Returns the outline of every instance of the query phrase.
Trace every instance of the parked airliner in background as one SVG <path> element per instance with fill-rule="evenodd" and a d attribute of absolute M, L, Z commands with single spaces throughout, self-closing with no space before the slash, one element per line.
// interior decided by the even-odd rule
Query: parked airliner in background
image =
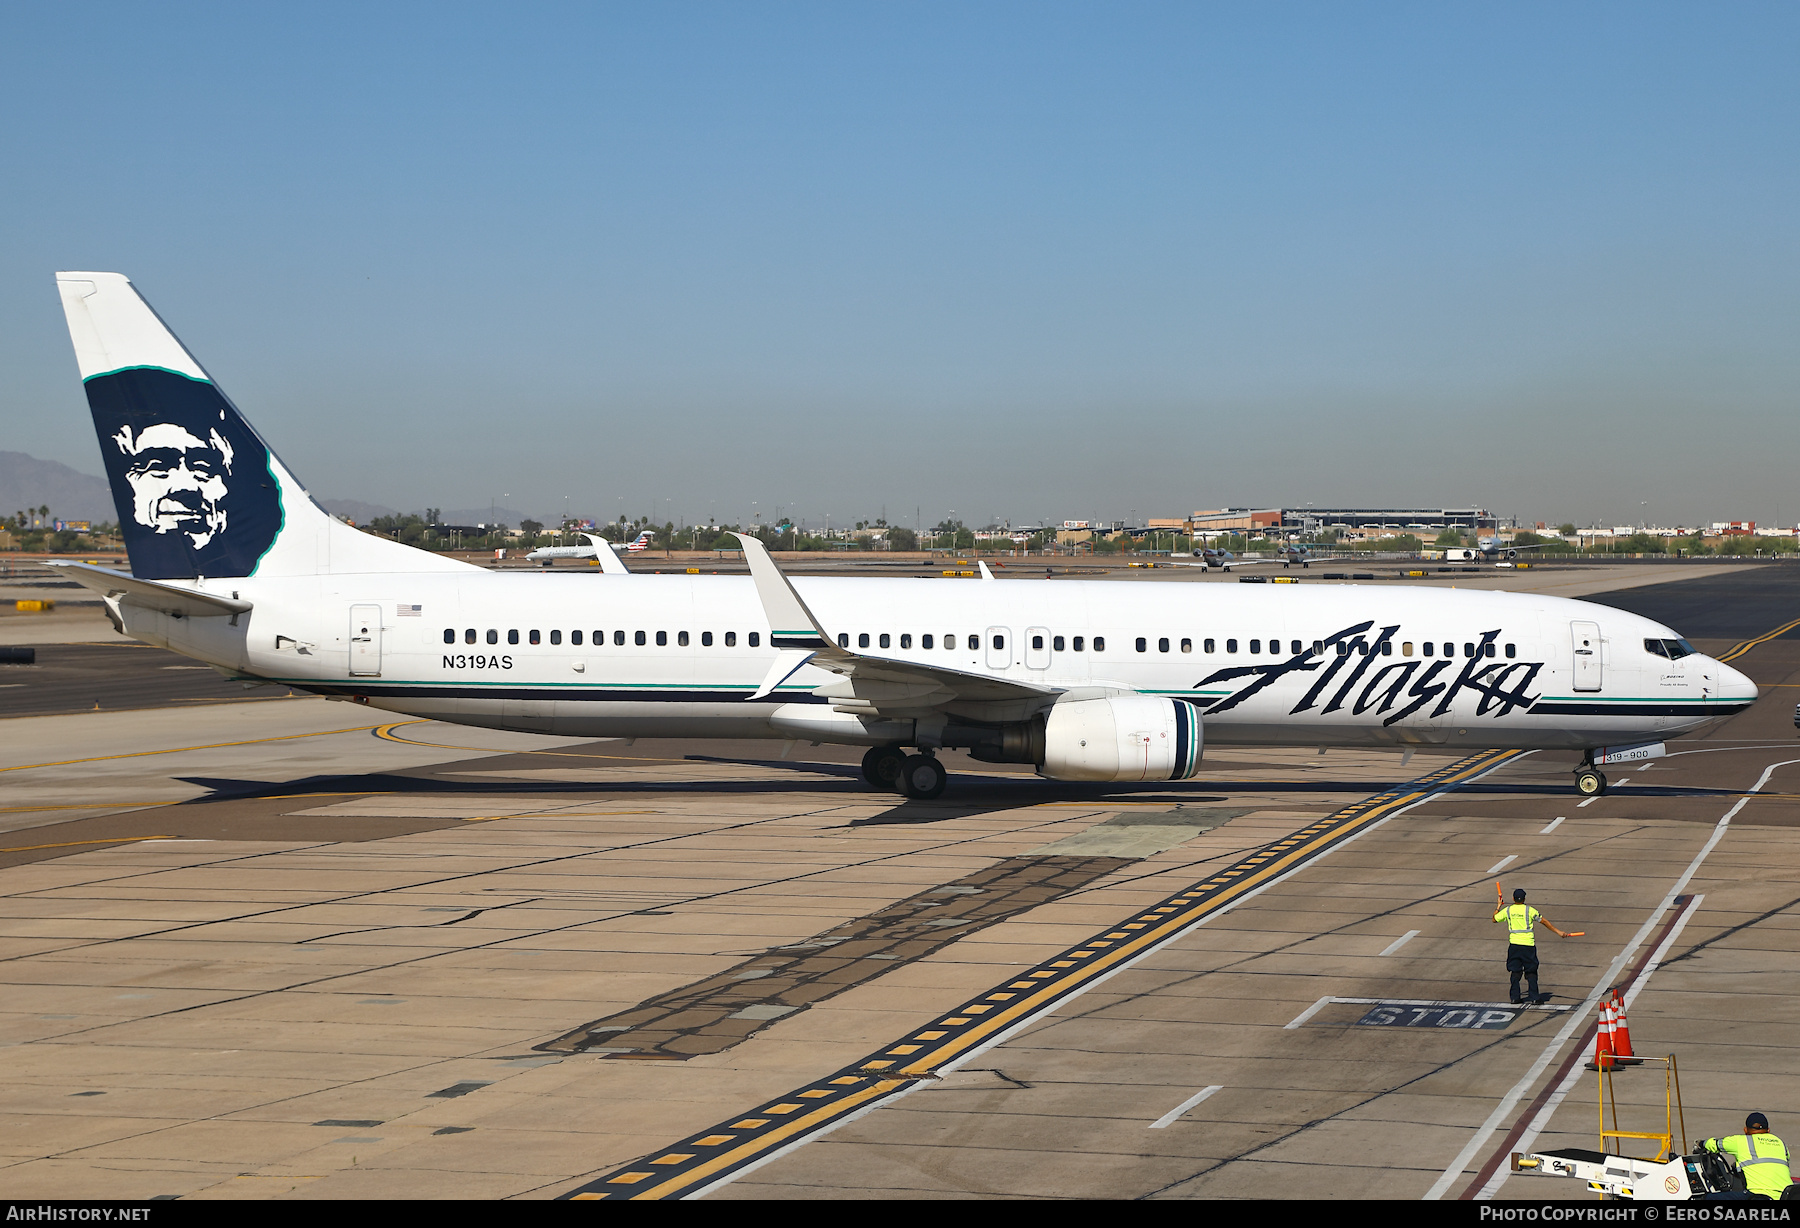
<path fill-rule="evenodd" d="M 1484 561 L 1515 560 L 1522 551 L 1539 550 L 1555 542 L 1540 542 L 1523 545 L 1515 545 L 1503 542 L 1497 538 L 1479 538 L 1475 547 L 1450 547 L 1444 550 L 1445 561 Z"/>
<path fill-rule="evenodd" d="M 1240 556 L 1229 551 L 1204 547 L 1196 548 L 1192 553 L 1192 557 L 1201 560 L 1200 566 L 1209 570 L 1216 568 L 1227 571 L 1236 566 L 1250 566 L 1280 562 L 1286 570 L 1297 562 L 1304 569 L 1308 567 L 1311 561 L 1321 561 L 1322 557 L 1312 553 L 1309 546 L 1297 544 L 1282 544 L 1272 557 Z"/>
<path fill-rule="evenodd" d="M 896 578 L 786 578 L 757 538 L 739 535 L 751 576 L 496 572 L 363 533 L 325 513 L 120 273 L 60 273 L 56 276 L 130 560 L 131 574 L 74 562 L 61 566 L 99 594 L 120 632 L 169 648 L 244 680 L 263 680 L 399 713 L 494 728 L 593 737 L 767 737 L 866 746 L 864 776 L 916 799 L 940 794 L 947 778 L 935 752 L 956 746 L 987 762 L 1032 764 L 1046 778 L 1092 781 L 1185 780 L 1198 771 L 1203 745 L 1563 748 L 1583 753 L 1576 787 L 1599 793 L 1610 758 L 1659 754 L 1662 740 L 1750 706 L 1758 692 L 1746 676 L 1694 650 L 1671 629 L 1614 608 L 1536 595 L 1397 587 L 908 580 Z"/>
<path fill-rule="evenodd" d="M 1308 546 L 1289 544 L 1279 548 L 1277 555 L 1285 568 L 1289 568 L 1296 562 L 1305 569 L 1315 557 Z"/>
<path fill-rule="evenodd" d="M 625 572 L 613 545 L 604 538 L 586 532 L 579 534 L 590 544 L 583 546 L 562 546 L 540 547 L 525 555 L 526 560 L 550 566 L 558 559 L 596 559 L 604 571 Z M 626 550 L 634 553 L 646 550 L 651 543 L 652 533 L 645 529 L 637 538 L 622 547 Z"/>
<path fill-rule="evenodd" d="M 1229 550 L 1202 546 L 1194 549 L 1191 557 L 1200 561 L 1199 565 L 1206 570 L 1218 569 L 1228 571 L 1235 566 L 1253 566 L 1273 562 L 1273 558 L 1241 557 Z"/>

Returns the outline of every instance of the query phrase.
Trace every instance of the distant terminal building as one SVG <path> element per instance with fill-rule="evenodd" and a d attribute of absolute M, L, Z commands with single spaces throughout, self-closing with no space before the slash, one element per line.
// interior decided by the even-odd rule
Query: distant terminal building
<path fill-rule="evenodd" d="M 1358 537 L 1394 534 L 1435 535 L 1451 528 L 1489 534 L 1499 529 L 1499 517 L 1480 508 L 1289 508 L 1228 508 L 1194 512 L 1186 522 L 1192 533 L 1262 535 L 1312 533 L 1331 530 Z"/>
<path fill-rule="evenodd" d="M 1278 508 L 1263 509 L 1235 508 L 1193 512 L 1189 519 L 1189 531 L 1198 534 L 1255 534 L 1284 529 L 1284 511 Z"/>

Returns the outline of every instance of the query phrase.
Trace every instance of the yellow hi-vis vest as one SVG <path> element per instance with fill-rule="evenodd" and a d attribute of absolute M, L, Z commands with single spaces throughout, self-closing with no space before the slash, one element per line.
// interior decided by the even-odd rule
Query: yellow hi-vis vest
<path fill-rule="evenodd" d="M 1778 1137 L 1768 1132 L 1707 1140 L 1704 1146 L 1713 1151 L 1722 1151 L 1734 1158 L 1745 1176 L 1749 1192 L 1778 1200 L 1791 1181 L 1787 1149 Z"/>
<path fill-rule="evenodd" d="M 1504 923 L 1508 925 L 1509 942 L 1514 945 L 1536 946 L 1535 926 L 1542 917 L 1534 907 L 1522 904 L 1511 904 L 1494 913 L 1495 923 Z"/>

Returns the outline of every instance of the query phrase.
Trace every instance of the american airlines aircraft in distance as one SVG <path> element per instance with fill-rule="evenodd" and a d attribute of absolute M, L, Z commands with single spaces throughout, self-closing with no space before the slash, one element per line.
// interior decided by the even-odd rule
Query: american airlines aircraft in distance
<path fill-rule="evenodd" d="M 509 573 L 493 571 L 363 533 L 327 515 L 121 274 L 68 271 L 56 276 L 129 556 L 131 573 L 67 562 L 71 576 L 100 594 L 117 629 L 247 680 L 265 680 L 398 713 L 507 730 L 594 737 L 761 737 L 867 746 L 862 770 L 871 785 L 929 799 L 946 787 L 938 750 L 963 747 L 982 762 L 1033 764 L 1045 778 L 1081 781 L 1183 780 L 1198 772 L 1203 745 L 1556 748 L 1582 752 L 1575 785 L 1586 794 L 1605 790 L 1604 763 L 1661 754 L 1663 740 L 1750 706 L 1758 691 L 1745 675 L 1694 650 L 1672 629 L 1609 607 L 1537 595 L 1401 587 L 1028 582 L 786 577 L 756 538 L 740 536 L 751 576 Z"/>
<path fill-rule="evenodd" d="M 620 561 L 611 542 L 594 534 L 580 533 L 590 543 L 585 546 L 553 546 L 534 549 L 525 556 L 526 560 L 551 566 L 557 558 L 596 559 L 604 572 L 626 575 L 627 570 Z M 651 543 L 652 533 L 645 529 L 637 538 L 623 546 L 625 550 L 635 553 L 647 549 Z"/>

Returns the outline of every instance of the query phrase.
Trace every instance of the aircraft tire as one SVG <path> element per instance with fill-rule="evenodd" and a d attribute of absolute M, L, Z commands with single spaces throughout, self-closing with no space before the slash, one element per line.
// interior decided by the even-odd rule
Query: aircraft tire
<path fill-rule="evenodd" d="M 929 755 L 917 754 L 905 758 L 899 774 L 899 790 L 908 798 L 914 800 L 934 800 L 943 793 L 947 784 L 947 772 L 935 758 Z"/>
<path fill-rule="evenodd" d="M 1605 776 L 1597 770 L 1590 767 L 1579 770 L 1576 774 L 1575 782 L 1578 793 L 1589 797 L 1602 795 L 1606 792 L 1607 784 Z"/>
<path fill-rule="evenodd" d="M 900 747 L 889 745 L 871 747 L 863 757 L 861 768 L 864 779 L 871 786 L 879 790 L 895 790 L 898 786 L 897 782 L 901 767 L 906 757 Z"/>

